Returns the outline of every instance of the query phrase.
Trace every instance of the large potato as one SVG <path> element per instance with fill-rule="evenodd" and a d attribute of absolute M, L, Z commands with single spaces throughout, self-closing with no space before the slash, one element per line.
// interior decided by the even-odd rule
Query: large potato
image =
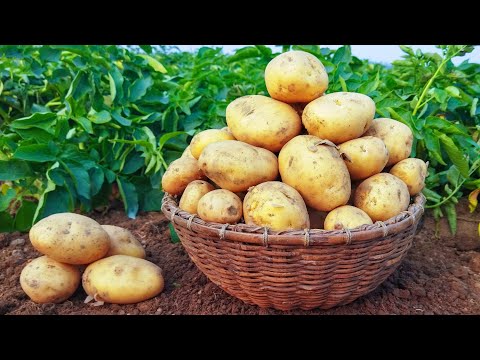
<path fill-rule="evenodd" d="M 410 195 L 413 196 L 421 192 L 425 185 L 425 180 L 427 173 L 427 164 L 423 160 L 415 158 L 409 158 L 401 161 L 394 165 L 389 173 L 397 177 L 403 181 L 407 185 Z"/>
<path fill-rule="evenodd" d="M 352 229 L 362 225 L 369 224 L 374 224 L 366 212 L 360 209 L 353 206 L 348 205 L 344 205 L 337 208 L 328 213 L 325 219 L 324 226 L 324 230 L 338 230 L 346 228 L 348 229 Z"/>
<path fill-rule="evenodd" d="M 351 191 L 351 182 L 347 167 L 341 157 L 339 152 L 335 147 L 328 145 L 322 145 L 320 139 L 314 136 L 308 135 L 300 135 L 289 141 L 281 150 L 279 156 L 279 167 L 282 181 L 296 189 L 301 194 L 307 205 L 321 211 L 329 211 L 339 206 L 346 204 L 349 199 Z"/>
<path fill-rule="evenodd" d="M 235 140 L 235 137 L 229 132 L 222 129 L 210 129 L 199 132 L 192 139 L 190 145 L 190 150 L 194 158 L 198 159 L 205 146 L 211 143 L 226 140 Z"/>
<path fill-rule="evenodd" d="M 289 105 L 271 98 L 259 95 L 252 95 L 238 98 L 228 105 L 226 111 L 226 121 L 235 138 L 248 144 L 264 148 L 273 152 L 278 152 L 286 142 L 300 133 L 302 127 L 301 118 L 293 108 Z"/>
<path fill-rule="evenodd" d="M 352 180 L 358 180 L 365 179 L 373 175 L 381 172 L 384 168 L 388 161 L 389 155 L 385 144 L 381 139 L 370 136 L 366 136 L 357 139 L 351 140 L 339 145 L 339 150 L 347 156 L 345 163 L 349 171 Z"/>
<path fill-rule="evenodd" d="M 215 190 L 215 187 L 211 184 L 205 181 L 199 180 L 195 180 L 188 185 L 185 190 L 180 200 L 179 204 L 179 208 L 192 214 L 197 214 L 197 208 L 200 198 L 209 192 Z"/>
<path fill-rule="evenodd" d="M 206 194 L 199 200 L 197 209 L 198 215 L 202 220 L 210 222 L 235 224 L 242 218 L 242 201 L 238 196 L 229 190 L 218 189 L 209 192 Z"/>
<path fill-rule="evenodd" d="M 311 54 L 301 51 L 289 51 L 277 56 L 269 62 L 265 70 L 265 80 L 267 89 L 271 97 L 278 100 L 289 103 L 302 102 L 309 102 L 321 96 L 328 89 L 328 75 L 323 65 L 318 58 Z"/>
<path fill-rule="evenodd" d="M 376 108 L 373 100 L 369 97 L 363 94 L 348 92 L 338 92 L 325 95 L 309 103 L 305 108 L 302 115 L 302 121 L 309 134 L 324 139 L 326 139 L 338 144 L 360 137 L 370 126 L 374 117 Z"/>
<path fill-rule="evenodd" d="M 373 121 L 372 125 L 365 134 L 365 136 L 374 136 L 383 140 L 389 152 L 389 159 L 386 166 L 390 166 L 409 157 L 411 153 L 413 140 L 413 134 L 409 127 L 398 121 L 386 118 L 378 118 Z"/>
<path fill-rule="evenodd" d="M 165 173 L 162 178 L 162 190 L 173 195 L 180 195 L 184 191 L 188 184 L 195 180 L 199 180 L 204 178 L 204 175 L 199 167 L 198 161 L 194 158 L 182 157 L 172 162 Z"/>
<path fill-rule="evenodd" d="M 123 304 L 137 303 L 151 298 L 159 294 L 164 288 L 164 281 L 161 269 L 156 265 L 146 260 L 135 257 L 124 255 L 116 255 L 99 260 L 87 266 L 82 278 L 82 285 L 87 294 L 93 297 L 98 301 L 102 301 L 110 303 Z"/>
<path fill-rule="evenodd" d="M 406 184 L 396 177 L 388 173 L 381 173 L 372 176 L 361 183 L 355 191 L 354 202 L 355 207 L 359 208 L 367 213 L 373 221 L 385 221 L 397 215 L 402 211 L 407 210 L 410 202 L 410 196 Z"/>
<path fill-rule="evenodd" d="M 20 284 L 24 292 L 29 296 L 31 300 L 37 303 L 59 303 L 64 301 L 74 294 L 80 282 L 81 274 L 77 267 L 72 265 L 61 263 L 46 256 L 42 256 L 31 261 L 25 266 L 20 275 Z"/>
<path fill-rule="evenodd" d="M 222 188 L 235 192 L 247 191 L 249 187 L 257 185 L 263 182 L 275 180 L 278 175 L 278 164 L 277 157 L 271 152 L 265 149 L 253 146 L 239 141 L 228 140 L 210 144 L 204 149 L 199 159 L 199 166 L 206 176 Z"/>
<path fill-rule="evenodd" d="M 57 213 L 49 216 L 41 220 L 31 228 L 29 235 L 33 247 L 42 253 L 57 261 L 69 264 L 88 264 L 97 260 L 105 256 L 109 250 L 110 240 L 108 233 L 94 220 L 85 216 L 73 213 Z"/>
<path fill-rule="evenodd" d="M 267 227 L 275 231 L 292 230 L 297 230 L 309 228 L 309 215 L 304 201 L 298 191 L 286 184 L 278 181 L 270 181 L 258 185 L 249 190 L 244 200 L 243 207 L 244 218 L 246 224 L 262 226 Z"/>
<path fill-rule="evenodd" d="M 130 231 L 121 227 L 110 225 L 102 225 L 103 229 L 107 232 L 110 238 L 110 247 L 108 252 L 106 256 L 121 255 L 126 255 L 141 258 L 145 258 L 146 256 L 145 250 L 141 244 Z"/>

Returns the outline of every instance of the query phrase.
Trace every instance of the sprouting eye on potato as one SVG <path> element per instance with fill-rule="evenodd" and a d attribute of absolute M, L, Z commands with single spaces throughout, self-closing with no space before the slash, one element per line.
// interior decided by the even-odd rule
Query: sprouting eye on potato
<path fill-rule="evenodd" d="M 117 226 L 109 225 L 101 225 L 104 230 L 108 233 L 110 240 L 110 247 L 108 252 L 105 256 L 122 255 L 127 255 L 144 259 L 146 256 L 145 250 L 141 244 L 134 236 L 129 230 Z"/>
<path fill-rule="evenodd" d="M 200 180 L 204 178 L 204 174 L 199 167 L 198 162 L 195 158 L 190 158 L 186 156 L 173 161 L 168 167 L 162 179 L 162 188 L 164 191 L 173 195 L 180 195 L 185 189 L 189 183 L 195 180 Z"/>
<path fill-rule="evenodd" d="M 203 221 L 222 223 L 235 224 L 242 218 L 242 201 L 236 194 L 228 190 L 222 189 L 217 189 L 207 193 L 199 199 L 197 209 L 198 215 Z"/>

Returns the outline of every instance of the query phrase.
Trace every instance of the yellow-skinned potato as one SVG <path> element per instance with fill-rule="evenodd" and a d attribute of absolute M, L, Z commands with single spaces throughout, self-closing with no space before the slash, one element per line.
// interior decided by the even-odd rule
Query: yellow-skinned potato
<path fill-rule="evenodd" d="M 31 228 L 29 235 L 33 247 L 42 253 L 57 261 L 69 264 L 88 264 L 97 260 L 105 256 L 109 250 L 110 240 L 108 233 L 94 220 L 85 216 L 73 213 L 57 213 L 49 216 L 41 220 Z"/>
<path fill-rule="evenodd" d="M 202 196 L 211 191 L 215 190 L 215 187 L 211 184 L 205 181 L 201 180 L 195 180 L 188 185 L 185 190 L 180 200 L 179 204 L 179 208 L 192 214 L 196 214 L 197 210 L 198 202 Z"/>
<path fill-rule="evenodd" d="M 106 256 L 121 255 L 126 255 L 140 258 L 144 259 L 146 256 L 145 250 L 141 244 L 129 230 L 117 226 L 109 225 L 101 225 L 108 234 L 110 238 L 110 247 L 108 252 Z"/>
<path fill-rule="evenodd" d="M 409 127 L 398 121 L 386 118 L 379 118 L 374 120 L 371 126 L 364 135 L 367 136 L 374 136 L 383 140 L 389 152 L 389 159 L 386 166 L 390 166 L 409 157 L 412 149 L 413 135 Z"/>
<path fill-rule="evenodd" d="M 387 163 L 389 156 L 385 143 L 381 139 L 371 136 L 366 136 L 360 138 L 351 140 L 341 144 L 339 147 L 340 152 L 346 155 L 345 163 L 349 171 L 352 180 L 358 180 L 365 179 L 382 171 Z"/>
<path fill-rule="evenodd" d="M 235 140 L 235 137 L 229 132 L 222 129 L 209 129 L 198 133 L 192 138 L 190 145 L 190 150 L 194 158 L 198 159 L 205 146 L 211 143 L 226 140 Z"/>
<path fill-rule="evenodd" d="M 385 221 L 397 215 L 402 211 L 407 210 L 410 202 L 410 196 L 406 184 L 396 177 L 388 173 L 379 173 L 363 181 L 358 187 L 355 192 L 354 201 L 354 206 L 366 212 L 373 221 Z"/>
<path fill-rule="evenodd" d="M 238 196 L 229 190 L 218 189 L 207 193 L 199 200 L 197 209 L 198 215 L 204 221 L 210 222 L 235 224 L 242 218 L 242 201 Z"/>
<path fill-rule="evenodd" d="M 278 164 L 277 157 L 271 152 L 265 149 L 247 144 L 240 141 L 227 140 L 210 144 L 205 147 L 199 159 L 199 165 L 204 174 L 223 189 L 225 189 L 235 192 L 247 191 L 252 186 L 258 185 L 263 182 L 275 180 L 278 175 Z"/>
<path fill-rule="evenodd" d="M 255 225 L 267 227 L 275 231 L 307 229 L 310 226 L 309 217 L 305 203 L 298 191 L 286 184 L 278 181 L 270 181 L 258 185 L 249 190 L 243 202 L 243 210 L 245 223 L 251 225 Z"/>
<path fill-rule="evenodd" d="M 80 272 L 76 266 L 71 265 L 58 262 L 46 256 L 42 256 L 29 262 L 22 271 L 20 277 L 20 283 L 23 290 L 30 298 L 33 301 L 37 303 L 59 303 L 64 301 L 74 294 L 79 285 L 81 276 Z"/>
<path fill-rule="evenodd" d="M 184 191 L 188 184 L 195 180 L 200 180 L 204 178 L 204 175 L 199 167 L 197 160 L 193 158 L 183 157 L 172 162 L 165 173 L 162 178 L 162 190 L 173 195 L 180 195 Z"/>
<path fill-rule="evenodd" d="M 135 257 L 124 255 L 116 255 L 94 262 L 87 267 L 82 278 L 82 284 L 84 289 L 87 294 L 93 297 L 98 301 L 103 301 L 108 303 L 125 304 L 137 303 L 151 298 L 159 294 L 164 288 L 164 281 L 161 269 L 156 265 L 146 260 Z"/>
<path fill-rule="evenodd" d="M 181 158 L 188 158 L 195 159 L 191 152 L 190 147 L 190 146 L 189 144 L 182 154 Z"/>
<path fill-rule="evenodd" d="M 324 226 L 324 230 L 338 230 L 346 228 L 348 229 L 352 229 L 362 225 L 369 224 L 374 224 L 366 212 L 360 209 L 353 206 L 348 205 L 344 205 L 337 208 L 328 213 L 325 219 Z"/>
<path fill-rule="evenodd" d="M 403 160 L 394 165 L 389 173 L 397 177 L 403 181 L 407 185 L 410 195 L 413 196 L 421 192 L 425 185 L 425 179 L 427 175 L 427 164 L 423 160 L 415 158 L 409 158 L 404 160 Z"/>
<path fill-rule="evenodd" d="M 337 92 L 325 95 L 309 103 L 305 108 L 302 115 L 302 121 L 309 134 L 324 139 L 326 139 L 338 144 L 360 137 L 370 126 L 374 117 L 376 108 L 373 100 L 369 97 L 362 94 L 350 92 Z"/>
<path fill-rule="evenodd" d="M 351 182 L 348 170 L 339 152 L 335 147 L 328 145 L 322 143 L 321 139 L 310 135 L 300 135 L 289 141 L 281 150 L 279 156 L 279 167 L 282 181 L 296 189 L 301 195 L 308 206 L 320 211 L 329 211 L 339 206 L 346 204 L 349 199 L 351 191 Z"/>
<path fill-rule="evenodd" d="M 328 89 L 328 75 L 323 65 L 318 58 L 311 54 L 303 51 L 288 51 L 277 56 L 269 62 L 265 70 L 265 79 L 267 90 L 272 98 L 288 103 L 305 102 L 309 102 L 321 96 Z"/>
<path fill-rule="evenodd" d="M 226 111 L 226 120 L 229 128 L 237 140 L 275 152 L 280 151 L 284 144 L 300 133 L 302 127 L 301 118 L 292 106 L 268 97 L 259 95 L 251 95 L 238 98 L 228 105 Z"/>

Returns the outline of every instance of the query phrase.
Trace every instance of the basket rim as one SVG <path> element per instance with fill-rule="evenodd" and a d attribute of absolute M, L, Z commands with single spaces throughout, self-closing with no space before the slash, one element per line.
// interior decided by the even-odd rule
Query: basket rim
<path fill-rule="evenodd" d="M 405 231 L 412 226 L 416 227 L 424 212 L 426 197 L 421 193 L 417 194 L 407 210 L 402 212 L 398 215 L 385 221 L 378 221 L 372 225 L 365 225 L 351 230 L 347 229 L 337 230 L 310 229 L 282 231 L 273 231 L 265 227 L 242 224 L 231 225 L 218 223 L 206 222 L 199 218 L 198 215 L 189 213 L 178 208 L 177 197 L 165 192 L 162 202 L 161 210 L 173 224 L 203 235 L 217 237 L 221 240 L 226 240 L 267 246 L 272 245 L 295 245 L 314 246 L 346 244 L 384 238 L 389 235 L 397 234 Z"/>

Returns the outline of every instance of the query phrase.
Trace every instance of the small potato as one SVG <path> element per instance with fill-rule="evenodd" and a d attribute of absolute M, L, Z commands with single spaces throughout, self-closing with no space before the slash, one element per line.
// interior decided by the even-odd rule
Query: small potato
<path fill-rule="evenodd" d="M 190 150 L 194 158 L 198 159 L 205 146 L 211 143 L 226 140 L 235 140 L 235 137 L 229 132 L 222 129 L 210 129 L 199 132 L 192 139 L 190 145 Z"/>
<path fill-rule="evenodd" d="M 88 264 L 97 260 L 105 256 L 109 250 L 110 244 L 110 239 L 108 233 L 94 220 L 88 217 L 74 213 L 57 213 L 49 216 L 41 220 L 31 228 L 29 235 L 33 247 L 42 253 L 59 262 L 70 264 Z"/>
<path fill-rule="evenodd" d="M 144 259 L 146 256 L 145 250 L 141 244 L 129 230 L 117 226 L 109 225 L 101 225 L 108 234 L 110 238 L 110 248 L 106 256 L 121 255 L 126 255 L 140 258 Z"/>
<path fill-rule="evenodd" d="M 233 224 L 237 223 L 242 217 L 242 202 L 238 196 L 229 190 L 219 189 L 207 193 L 199 200 L 197 209 L 199 218 L 207 222 L 225 223 Z"/>
<path fill-rule="evenodd" d="M 93 263 L 88 266 L 85 271 L 82 278 L 82 284 L 86 293 L 99 301 L 118 304 L 128 304 L 141 302 L 151 298 L 159 294 L 164 288 L 164 279 L 160 267 L 146 260 L 135 257 L 124 255 L 115 255 L 100 260 Z"/>
<path fill-rule="evenodd" d="M 397 215 L 402 211 L 407 210 L 410 202 L 410 196 L 406 184 L 396 177 L 388 173 L 379 173 L 365 180 L 360 184 L 355 192 L 354 201 L 354 206 L 366 212 L 373 221 L 385 221 Z"/>
<path fill-rule="evenodd" d="M 162 190 L 173 195 L 180 195 L 184 191 L 188 184 L 195 180 L 200 180 L 204 178 L 204 174 L 199 167 L 197 160 L 193 158 L 183 157 L 172 162 L 165 173 L 162 178 Z"/>
<path fill-rule="evenodd" d="M 402 160 L 407 159 L 410 155 L 412 150 L 413 134 L 409 127 L 398 121 L 386 118 L 378 118 L 373 121 L 372 125 L 364 135 L 367 136 L 374 136 L 383 140 L 389 152 L 389 159 L 386 166 L 390 166 L 395 164 Z"/>
<path fill-rule="evenodd" d="M 389 155 L 385 144 L 381 139 L 371 136 L 367 136 L 352 140 L 351 140 L 339 145 L 339 150 L 347 156 L 345 163 L 349 171 L 352 180 L 358 180 L 365 179 L 382 171 L 388 161 Z"/>
<path fill-rule="evenodd" d="M 42 256 L 29 262 L 23 269 L 20 275 L 20 284 L 24 292 L 29 296 L 31 300 L 37 303 L 60 303 L 66 300 L 74 294 L 79 285 L 81 276 L 80 271 L 75 266 L 58 262 L 46 256 Z"/>
<path fill-rule="evenodd" d="M 369 224 L 374 224 L 366 212 L 353 206 L 345 205 L 346 206 L 341 206 L 329 212 L 325 219 L 324 226 L 324 230 L 338 230 L 346 228 L 348 229 L 352 229 L 362 225 Z"/>
<path fill-rule="evenodd" d="M 182 154 L 183 155 L 179 158 L 188 158 L 195 159 L 191 152 L 190 147 L 190 146 L 189 144 Z"/>
<path fill-rule="evenodd" d="M 278 181 L 269 181 L 256 186 L 249 190 L 244 200 L 243 207 L 243 211 L 246 224 L 267 227 L 275 231 L 292 230 L 297 230 L 309 228 L 309 217 L 305 203 L 298 191 L 286 184 Z"/>
<path fill-rule="evenodd" d="M 198 202 L 205 194 L 216 189 L 212 184 L 202 180 L 195 180 L 190 183 L 186 188 L 180 200 L 179 204 L 179 208 L 192 214 L 197 214 L 197 210 Z"/>
<path fill-rule="evenodd" d="M 322 139 L 326 139 L 338 144 L 360 137 L 371 125 L 375 114 L 376 109 L 374 101 L 369 97 L 362 94 L 350 92 L 338 92 L 325 95 L 309 103 L 305 108 L 302 115 L 302 121 L 309 134 L 316 136 Z"/>
<path fill-rule="evenodd" d="M 416 195 L 422 191 L 425 185 L 425 180 L 427 173 L 427 164 L 423 160 L 415 158 L 409 158 L 404 160 L 403 160 L 394 165 L 389 173 L 397 177 L 403 181 L 407 185 L 410 195 L 412 196 Z"/>
<path fill-rule="evenodd" d="M 288 103 L 305 102 L 309 102 L 319 97 L 327 90 L 329 81 L 325 68 L 318 58 L 311 54 L 303 51 L 288 51 L 277 56 L 269 62 L 265 70 L 265 80 L 268 92 L 272 98 Z"/>

